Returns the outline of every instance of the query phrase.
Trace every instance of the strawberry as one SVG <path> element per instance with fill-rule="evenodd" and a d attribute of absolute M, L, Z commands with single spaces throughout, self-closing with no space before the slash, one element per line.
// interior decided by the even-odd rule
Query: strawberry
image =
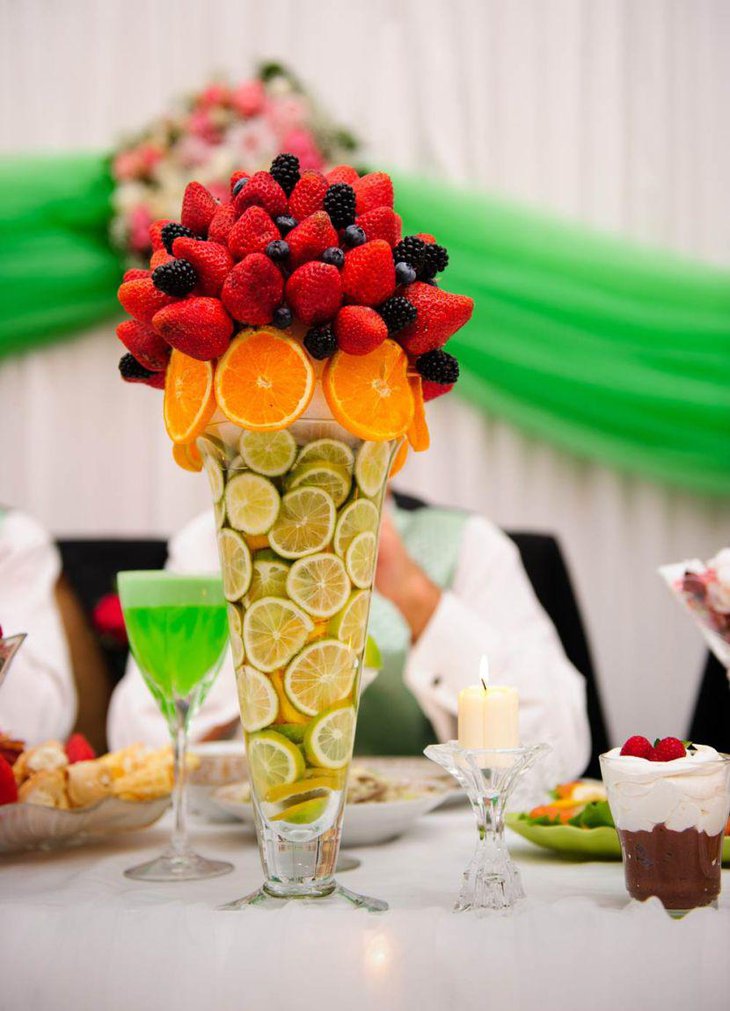
<path fill-rule="evenodd" d="M 654 754 L 652 760 L 656 762 L 665 762 L 686 757 L 686 750 L 682 741 L 674 737 L 666 737 L 655 742 L 653 749 Z"/>
<path fill-rule="evenodd" d="M 347 252 L 342 273 L 342 282 L 343 294 L 348 301 L 363 305 L 376 305 L 384 301 L 392 295 L 395 289 L 395 268 L 390 245 L 380 238 L 354 248 Z"/>
<path fill-rule="evenodd" d="M 222 301 L 229 313 L 237 320 L 252 325 L 263 325 L 271 322 L 274 310 L 281 302 L 284 288 L 283 278 L 279 270 L 269 258 L 261 252 L 255 252 L 248 255 L 233 267 L 224 283 L 221 294 Z"/>
<path fill-rule="evenodd" d="M 84 735 L 80 733 L 73 733 L 66 743 L 65 749 L 69 764 L 73 764 L 80 761 L 86 761 L 96 759 L 96 754 L 93 748 Z"/>
<path fill-rule="evenodd" d="M 149 325 L 144 324 L 135 319 L 124 321 L 117 326 L 116 333 L 119 339 L 143 367 L 153 372 L 165 370 L 170 352 L 170 348 L 160 335 Z"/>
<path fill-rule="evenodd" d="M 164 225 L 170 223 L 171 219 L 160 219 L 153 222 L 149 227 L 149 234 L 152 250 L 156 251 L 164 248 L 164 243 L 161 234 L 161 230 Z"/>
<path fill-rule="evenodd" d="M 363 229 L 368 240 L 383 239 L 393 248 L 400 240 L 402 232 L 402 225 L 401 218 L 390 208 L 384 206 L 376 208 L 357 217 L 355 223 Z"/>
<path fill-rule="evenodd" d="M 176 301 L 176 299 L 158 290 L 154 285 L 150 277 L 123 282 L 118 291 L 118 299 L 127 313 L 143 323 L 151 323 L 152 319 L 156 312 Z"/>
<path fill-rule="evenodd" d="M 352 355 L 365 355 L 376 349 L 388 336 L 387 326 L 381 316 L 373 308 L 357 305 L 343 306 L 338 313 L 334 325 L 334 329 L 340 349 Z"/>
<path fill-rule="evenodd" d="M 0 756 L 0 806 L 17 802 L 18 798 L 18 791 L 12 767 L 4 757 Z"/>
<path fill-rule="evenodd" d="M 123 381 L 130 383 L 141 383 L 151 387 L 160 389 L 164 388 L 165 382 L 166 370 L 153 371 L 146 368 L 130 353 L 126 353 L 119 361 L 118 368 Z"/>
<path fill-rule="evenodd" d="M 287 213 L 287 199 L 284 190 L 271 176 L 268 172 L 259 171 L 254 174 L 235 198 L 234 207 L 238 217 L 250 206 L 261 206 L 273 218 Z"/>
<path fill-rule="evenodd" d="M 150 268 L 152 272 L 159 266 L 171 261 L 174 257 L 166 251 L 167 250 L 163 248 L 154 251 L 150 259 Z"/>
<path fill-rule="evenodd" d="M 237 170 L 232 173 L 230 180 L 230 189 L 231 195 L 235 185 L 239 180 L 243 179 L 248 180 L 251 178 L 250 173 L 242 170 Z"/>
<path fill-rule="evenodd" d="M 269 243 L 280 238 L 279 230 L 270 216 L 264 209 L 258 206 L 252 206 L 245 211 L 232 228 L 228 237 L 228 247 L 235 258 L 241 260 L 251 253 L 264 251 Z"/>
<path fill-rule="evenodd" d="M 173 247 L 175 256 L 187 260 L 195 269 L 198 275 L 198 284 L 195 290 L 206 296 L 218 296 L 225 278 L 233 265 L 233 260 L 226 247 L 216 242 L 193 239 L 183 236 L 174 240 Z"/>
<path fill-rule="evenodd" d="M 352 167 L 348 165 L 338 165 L 326 173 L 326 179 L 330 185 L 339 182 L 348 184 L 354 186 L 359 179 L 358 172 Z"/>
<path fill-rule="evenodd" d="M 446 384 L 424 379 L 422 381 L 422 391 L 424 403 L 430 401 L 448 393 L 453 389 L 455 383 L 448 383 Z"/>
<path fill-rule="evenodd" d="M 428 351 L 442 347 L 450 337 L 470 319 L 473 309 L 473 300 L 468 297 L 447 292 L 435 286 L 420 282 L 414 282 L 403 289 L 402 293 L 417 310 L 416 320 L 402 329 L 397 335 L 397 339 L 409 354 L 418 356 Z"/>
<path fill-rule="evenodd" d="M 353 185 L 356 195 L 356 206 L 357 214 L 360 215 L 381 206 L 393 207 L 394 201 L 394 193 L 391 179 L 386 173 L 374 172 L 366 175 L 357 180 Z"/>
<path fill-rule="evenodd" d="M 198 182 L 193 181 L 187 185 L 183 199 L 181 217 L 181 223 L 190 229 L 198 235 L 206 235 L 209 227 L 218 205 L 214 198 L 204 186 Z"/>
<path fill-rule="evenodd" d="M 653 760 L 654 749 L 648 739 L 640 735 L 636 735 L 629 738 L 622 747 L 620 753 L 623 756 L 628 756 L 644 758 L 649 760 Z"/>
<path fill-rule="evenodd" d="M 427 244 L 435 244 L 436 240 L 434 236 L 428 233 L 416 233 L 415 237 L 420 239 Z"/>
<path fill-rule="evenodd" d="M 323 209 L 324 197 L 330 185 L 326 178 L 319 172 L 312 170 L 308 170 L 302 173 L 289 198 L 289 213 L 295 217 L 298 221 L 302 221 L 314 213 Z"/>
<path fill-rule="evenodd" d="M 205 297 L 192 297 L 160 310 L 153 319 L 153 324 L 158 333 L 173 347 L 196 359 L 206 361 L 220 356 L 227 348 L 233 329 L 233 322 L 218 299 Z"/>
<path fill-rule="evenodd" d="M 340 307 L 342 295 L 340 273 L 336 267 L 319 261 L 313 261 L 298 267 L 289 278 L 286 285 L 286 299 L 295 315 L 305 324 L 321 323 L 332 318 Z"/>
<path fill-rule="evenodd" d="M 218 207 L 211 221 L 208 231 L 208 240 L 226 244 L 231 230 L 236 221 L 236 214 L 232 204 L 221 204 Z"/>
<path fill-rule="evenodd" d="M 286 234 L 286 238 L 290 252 L 290 262 L 292 267 L 296 267 L 307 261 L 319 259 L 326 248 L 338 245 L 338 235 L 332 224 L 328 214 L 323 211 L 316 211 Z"/>
<path fill-rule="evenodd" d="M 143 278 L 152 276 L 149 270 L 138 268 L 131 268 L 124 273 L 122 283 L 133 280 L 137 280 Z"/>

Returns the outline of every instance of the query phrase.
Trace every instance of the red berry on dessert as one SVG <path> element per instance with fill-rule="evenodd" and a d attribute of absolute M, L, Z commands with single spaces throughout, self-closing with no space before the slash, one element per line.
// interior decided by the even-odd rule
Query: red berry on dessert
<path fill-rule="evenodd" d="M 257 326 L 271 323 L 274 311 L 281 303 L 284 290 L 284 282 L 281 272 L 272 261 L 263 252 L 256 252 L 248 255 L 233 267 L 222 286 L 221 297 L 224 306 L 234 319 L 247 324 Z"/>
<path fill-rule="evenodd" d="M 283 189 L 272 177 L 269 173 L 260 171 L 255 173 L 245 184 L 235 197 L 234 206 L 237 215 L 242 214 L 244 210 L 251 206 L 261 206 L 272 218 L 287 213 L 287 198 Z"/>
<path fill-rule="evenodd" d="M 133 318 L 124 321 L 117 326 L 116 333 L 119 339 L 141 365 L 152 372 L 165 370 L 170 353 L 170 347 L 152 326 L 141 323 Z"/>
<path fill-rule="evenodd" d="M 344 266 L 342 272 L 342 286 L 345 299 L 351 303 L 368 306 L 374 306 L 388 299 L 395 290 L 395 268 L 391 249 L 386 241 L 379 239 L 367 242 L 350 250 L 346 253 Z"/>
<path fill-rule="evenodd" d="M 304 264 L 296 269 L 289 278 L 286 284 L 286 300 L 296 317 L 308 325 L 325 322 L 331 319 L 340 307 L 342 296 L 340 273 L 335 266 L 318 261 L 313 261 Z"/>
<path fill-rule="evenodd" d="M 668 737 L 655 741 L 652 760 L 656 762 L 666 762 L 685 757 L 687 753 L 684 745 L 682 741 L 674 737 Z"/>
<path fill-rule="evenodd" d="M 221 204 L 218 207 L 211 221 L 208 231 L 208 239 L 221 244 L 226 245 L 231 231 L 236 221 L 236 217 L 235 210 L 232 204 Z"/>
<path fill-rule="evenodd" d="M 250 178 L 250 173 L 240 170 L 235 170 L 230 177 L 230 187 L 231 195 L 235 196 Z M 243 180 L 240 186 L 236 185 Z M 236 190 L 236 194 L 232 193 L 235 188 Z"/>
<path fill-rule="evenodd" d="M 130 315 L 140 322 L 150 324 L 154 315 L 161 309 L 175 302 L 175 298 L 157 289 L 153 283 L 151 277 L 147 277 L 125 282 L 119 287 L 118 298 L 123 307 Z"/>
<path fill-rule="evenodd" d="M 92 760 L 96 758 L 96 754 L 93 748 L 84 735 L 80 733 L 73 733 L 65 745 L 65 749 L 69 764 L 75 764 L 76 762 Z"/>
<path fill-rule="evenodd" d="M 451 336 L 471 318 L 474 302 L 469 297 L 451 293 L 429 284 L 417 281 L 400 291 L 416 308 L 417 316 L 414 322 L 402 330 L 396 337 L 409 354 L 418 356 L 428 351 L 441 348 Z"/>
<path fill-rule="evenodd" d="M 151 276 L 150 270 L 138 268 L 131 268 L 124 273 L 122 281 L 125 282 L 145 278 Z"/>
<path fill-rule="evenodd" d="M 380 314 L 370 307 L 357 305 L 359 306 L 345 306 L 340 309 L 335 320 L 334 329 L 339 348 L 349 354 L 356 355 L 367 355 L 382 344 L 388 335 L 388 327 Z"/>
<path fill-rule="evenodd" d="M 358 172 L 353 167 L 346 165 L 340 165 L 335 167 L 326 173 L 326 178 L 329 184 L 340 183 L 346 183 L 354 187 L 359 178 Z"/>
<path fill-rule="evenodd" d="M 221 303 L 218 299 L 206 297 L 192 297 L 161 309 L 154 317 L 153 324 L 157 332 L 166 340 L 169 345 L 198 360 L 207 361 L 220 356 L 226 349 L 233 331 L 233 322 Z"/>
<path fill-rule="evenodd" d="M 140 383 L 158 389 L 163 389 L 165 384 L 166 370 L 155 371 L 147 369 L 135 359 L 131 353 L 124 354 L 117 365 L 123 381 L 130 383 Z"/>
<path fill-rule="evenodd" d="M 185 190 L 182 205 L 181 222 L 185 227 L 189 228 L 197 235 L 206 235 L 212 219 L 218 206 L 217 202 L 205 187 L 198 182 L 193 181 L 188 184 Z"/>
<path fill-rule="evenodd" d="M 170 219 L 160 219 L 153 222 L 149 227 L 149 234 L 152 250 L 155 251 L 165 248 L 162 233 L 163 227 L 172 223 Z"/>
<path fill-rule="evenodd" d="M 286 238 L 290 252 L 290 263 L 294 268 L 310 260 L 316 260 L 320 259 L 325 250 L 338 245 L 338 235 L 332 224 L 330 219 L 326 212 L 319 210 L 303 220 L 287 233 Z"/>
<path fill-rule="evenodd" d="M 233 266 L 233 260 L 227 248 L 217 242 L 192 239 L 188 237 L 180 237 L 174 240 L 173 247 L 174 256 L 181 258 L 191 264 L 197 275 L 197 282 L 196 291 L 205 296 L 215 296 L 219 294 L 223 283 L 227 275 Z"/>
<path fill-rule="evenodd" d="M 359 216 L 378 207 L 384 206 L 392 208 L 394 204 L 394 194 L 392 181 L 386 173 L 380 172 L 374 172 L 366 175 L 356 181 L 352 184 L 356 194 L 356 211 Z"/>
<path fill-rule="evenodd" d="M 391 208 L 383 206 L 374 209 L 356 217 L 355 224 L 363 229 L 368 240 L 383 239 L 393 248 L 401 239 L 402 223 L 400 216 L 394 212 Z"/>
<path fill-rule="evenodd" d="M 12 767 L 4 757 L 0 755 L 0 805 L 4 805 L 14 803 L 18 801 L 18 789 Z"/>
<path fill-rule="evenodd" d="M 228 248 L 236 259 L 241 260 L 251 253 L 264 251 L 269 243 L 279 239 L 280 235 L 278 228 L 269 214 L 262 208 L 258 206 L 252 206 L 245 211 L 232 227 L 228 236 Z"/>
<path fill-rule="evenodd" d="M 324 199 L 330 184 L 323 174 L 313 170 L 308 170 L 302 173 L 301 177 L 294 187 L 289 198 L 289 213 L 301 222 L 309 216 L 324 208 Z"/>
<path fill-rule="evenodd" d="M 623 745 L 620 752 L 621 756 L 628 756 L 644 758 L 652 761 L 653 751 L 653 747 L 648 739 L 640 735 L 636 735 L 629 738 Z"/>

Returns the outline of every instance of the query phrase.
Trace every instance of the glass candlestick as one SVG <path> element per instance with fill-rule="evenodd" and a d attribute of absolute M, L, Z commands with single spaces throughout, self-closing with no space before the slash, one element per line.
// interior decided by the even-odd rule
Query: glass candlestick
<path fill-rule="evenodd" d="M 504 814 L 507 801 L 518 779 L 543 755 L 551 749 L 545 744 L 507 749 L 469 749 L 461 747 L 455 740 L 446 743 L 428 746 L 423 753 L 451 774 L 465 791 L 472 806 L 477 822 L 478 840 L 474 856 L 464 872 L 460 894 L 454 911 L 474 910 L 478 912 L 507 910 L 525 896 L 518 869 L 510 857 L 504 838 Z"/>

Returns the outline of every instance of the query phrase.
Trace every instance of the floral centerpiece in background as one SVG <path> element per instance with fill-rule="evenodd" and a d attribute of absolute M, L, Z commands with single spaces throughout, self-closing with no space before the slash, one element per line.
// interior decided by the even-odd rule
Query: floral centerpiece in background
<path fill-rule="evenodd" d="M 296 154 L 302 169 L 321 170 L 352 158 L 359 145 L 352 133 L 334 124 L 316 104 L 291 72 L 278 64 L 263 64 L 255 77 L 238 84 L 216 81 L 180 103 L 178 107 L 121 145 L 113 155 L 112 172 L 115 183 L 111 231 L 114 242 L 133 259 L 144 259 L 152 253 L 148 229 L 154 220 L 177 217 L 186 185 L 193 179 L 203 182 L 216 198 L 228 199 L 230 175 L 237 169 L 251 173 L 266 168 L 280 150 Z"/>

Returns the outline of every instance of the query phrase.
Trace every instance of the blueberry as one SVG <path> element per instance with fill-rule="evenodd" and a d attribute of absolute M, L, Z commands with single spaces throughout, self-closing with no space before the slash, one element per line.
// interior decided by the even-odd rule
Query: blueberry
<path fill-rule="evenodd" d="M 284 216 L 280 216 L 275 219 L 275 222 L 282 236 L 286 235 L 291 230 L 296 226 L 297 220 L 291 216 L 286 215 Z"/>
<path fill-rule="evenodd" d="M 267 245 L 265 252 L 268 257 L 274 261 L 283 261 L 289 256 L 289 246 L 287 242 L 281 239 L 279 240 L 274 240 Z"/>
<path fill-rule="evenodd" d="M 349 225 L 344 231 L 344 240 L 347 245 L 351 247 L 360 246 L 366 242 L 366 235 L 364 231 L 360 226 L 354 225 Z"/>
<path fill-rule="evenodd" d="M 411 265 L 402 260 L 395 265 L 396 284 L 412 284 L 416 279 L 416 272 Z"/>
<path fill-rule="evenodd" d="M 248 179 L 244 177 L 237 180 L 232 189 L 232 195 L 235 197 L 244 188 L 248 181 Z"/>
<path fill-rule="evenodd" d="M 343 250 L 336 246 L 326 248 L 322 255 L 322 260 L 328 264 L 333 265 L 339 269 L 343 267 L 345 260 L 345 256 Z"/>
<path fill-rule="evenodd" d="M 282 329 L 288 328 L 291 325 L 293 316 L 290 308 L 285 305 L 280 305 L 274 312 L 272 322 L 275 327 Z"/>

